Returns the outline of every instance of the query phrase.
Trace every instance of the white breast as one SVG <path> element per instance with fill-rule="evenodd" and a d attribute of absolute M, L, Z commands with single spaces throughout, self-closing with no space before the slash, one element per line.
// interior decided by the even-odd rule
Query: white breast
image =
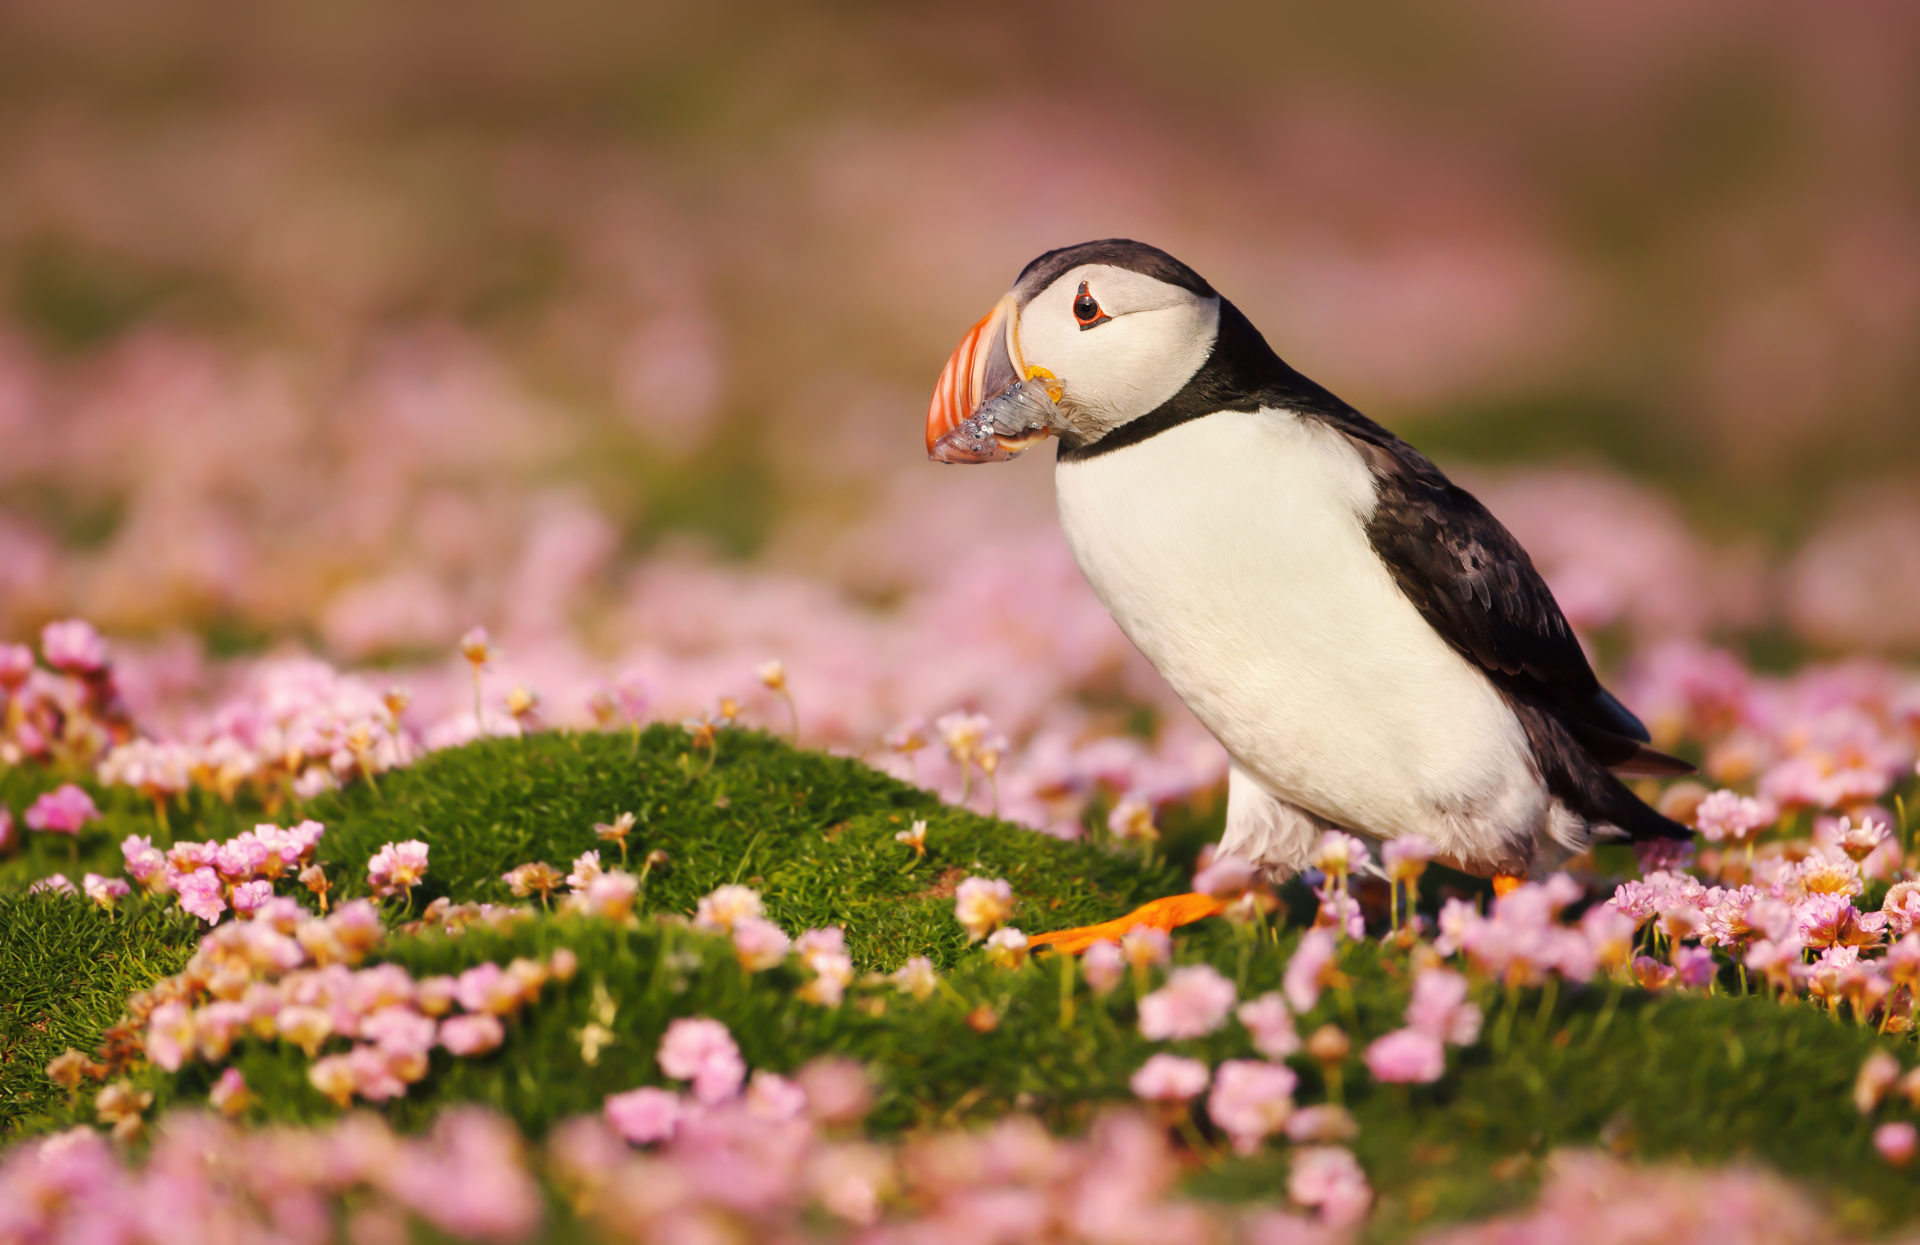
<path fill-rule="evenodd" d="M 1549 805 L 1517 719 L 1485 676 L 1447 646 L 1397 587 L 1365 536 L 1375 488 L 1361 456 L 1341 434 L 1317 421 L 1278 411 L 1209 414 L 1107 454 L 1059 464 L 1055 480 L 1062 527 L 1083 572 L 1119 625 L 1237 761 L 1275 795 L 1331 821 L 1382 840 L 1415 831 L 1466 859 L 1490 857 L 1507 845 L 1529 842 L 1542 825 Z"/>

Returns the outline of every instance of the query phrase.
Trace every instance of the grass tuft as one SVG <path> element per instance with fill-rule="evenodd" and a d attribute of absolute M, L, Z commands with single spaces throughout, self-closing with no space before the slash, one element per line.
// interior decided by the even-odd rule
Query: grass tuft
<path fill-rule="evenodd" d="M 478 742 L 297 810 L 329 825 L 320 853 L 346 893 L 364 893 L 364 862 L 385 841 L 418 837 L 431 844 L 431 867 L 413 909 L 438 896 L 506 901 L 499 873 L 533 858 L 564 866 L 582 850 L 618 851 L 594 838 L 593 824 L 633 811 L 632 859 L 663 849 L 670 862 L 650 875 L 644 910 L 683 915 L 713 886 L 738 880 L 761 889 L 772 917 L 790 930 L 840 923 L 859 967 L 880 972 L 922 953 L 947 970 L 944 988 L 924 1002 L 869 983 L 834 1010 L 800 1001 L 792 969 L 747 975 L 722 941 L 658 921 L 628 929 L 581 917 L 541 916 L 509 928 L 392 937 L 378 955 L 421 975 L 571 947 L 582 968 L 515 1020 L 499 1052 L 461 1061 L 436 1052 L 429 1077 L 386 1110 L 401 1127 L 419 1127 L 447 1102 L 480 1101 L 507 1113 L 533 1135 L 621 1090 L 662 1081 L 652 1055 L 671 1018 L 705 1014 L 728 1024 L 751 1066 L 785 1072 L 824 1052 L 868 1061 L 881 1084 L 874 1126 L 884 1132 L 980 1120 L 1019 1108 L 1069 1130 L 1128 1093 L 1127 1078 L 1157 1046 L 1140 1038 L 1130 983 L 1101 999 L 1078 990 L 1070 1019 L 1062 1012 L 1061 964 L 1045 958 L 1009 972 L 968 951 L 952 912 L 951 883 L 968 874 L 1008 877 L 1022 903 L 1015 921 L 1031 932 L 1101 919 L 1181 886 L 1173 866 L 1091 845 L 1065 843 L 955 809 L 850 760 L 797 751 L 761 734 L 726 732 L 711 774 L 689 777 L 685 735 L 661 726 L 639 736 L 558 733 Z M 1404 957 L 1368 943 L 1345 951 L 1350 992 L 1329 991 L 1301 1029 L 1336 1022 L 1355 1039 L 1342 1082 L 1362 1131 L 1354 1147 L 1382 1196 L 1374 1234 L 1392 1239 L 1426 1223 L 1476 1217 L 1525 1201 L 1551 1149 L 1589 1144 L 1644 1158 L 1756 1159 L 1829 1192 L 1850 1228 L 1881 1228 L 1920 1217 L 1920 1187 L 1879 1161 L 1847 1091 L 1862 1060 L 1882 1039 L 1807 1006 L 1746 997 L 1644 994 L 1606 986 L 1488 998 L 1487 1038 L 1454 1056 L 1441 1083 L 1413 1088 L 1371 1084 L 1358 1061 L 1366 1041 L 1400 1025 L 1409 968 Z M 126 996 L 181 966 L 201 926 L 155 900 L 133 899 L 113 921 L 78 900 L 21 896 L 24 880 L 66 862 L 43 841 L 0 871 L 0 1128 L 33 1131 L 80 1120 L 41 1070 L 66 1045 L 89 1049 Z M 1181 934 L 1179 959 L 1213 964 L 1248 996 L 1275 988 L 1296 935 L 1209 922 Z M 337 1114 L 306 1082 L 306 1059 L 290 1047 L 245 1040 L 234 1058 L 260 1097 L 259 1118 L 303 1122 Z M 1285 1177 L 1279 1153 L 1234 1160 L 1220 1150 L 1192 1179 L 1199 1192 L 1224 1198 L 1273 1197 Z M 153 810 L 113 792 L 105 825 L 80 845 L 94 869 L 119 872 L 109 836 L 155 832 Z M 215 804 L 171 813 L 183 837 L 230 834 L 260 814 Z M 214 1070 L 192 1065 L 177 1076 L 140 1072 L 162 1107 L 203 1101 Z M 1211 1061 L 1253 1055 L 1246 1034 L 1232 1024 L 1208 1038 L 1169 1047 Z M 917 862 L 892 836 L 918 816 L 930 821 L 927 858 Z M 580 1032 L 597 1020 L 614 1034 L 589 1063 Z M 1326 1094 L 1318 1068 L 1300 1061 L 1305 1102 Z"/>

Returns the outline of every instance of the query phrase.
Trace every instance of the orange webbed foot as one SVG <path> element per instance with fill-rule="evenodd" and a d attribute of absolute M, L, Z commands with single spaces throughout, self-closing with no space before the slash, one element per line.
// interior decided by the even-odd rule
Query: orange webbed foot
<path fill-rule="evenodd" d="M 1506 874 L 1497 874 L 1492 877 L 1491 883 L 1496 897 L 1504 896 L 1517 889 L 1526 882 L 1525 876 Z"/>
<path fill-rule="evenodd" d="M 1202 893 L 1186 893 L 1153 901 L 1120 918 L 1097 924 L 1032 936 L 1027 944 L 1031 951 L 1047 946 L 1062 954 L 1077 955 L 1099 941 L 1117 941 L 1130 930 L 1142 926 L 1168 930 L 1218 914 L 1227 908 L 1227 901 Z"/>

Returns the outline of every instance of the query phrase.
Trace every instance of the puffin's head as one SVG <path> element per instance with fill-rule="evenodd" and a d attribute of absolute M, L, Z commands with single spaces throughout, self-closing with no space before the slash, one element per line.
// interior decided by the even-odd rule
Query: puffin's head
<path fill-rule="evenodd" d="M 1010 291 L 964 337 L 943 370 L 928 412 L 926 435 L 929 457 L 949 463 L 1003 462 L 1052 432 L 1075 445 L 1096 441 L 1108 431 L 1150 412 L 1177 393 L 1208 360 L 1219 331 L 1221 300 L 1207 282 L 1184 264 L 1154 247 L 1114 238 L 1046 252 L 1026 266 Z"/>

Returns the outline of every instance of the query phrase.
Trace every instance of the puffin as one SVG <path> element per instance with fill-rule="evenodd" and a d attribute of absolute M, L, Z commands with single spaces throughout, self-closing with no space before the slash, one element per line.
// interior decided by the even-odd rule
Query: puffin
<path fill-rule="evenodd" d="M 1007 461 L 1049 437 L 1058 443 L 1055 480 L 1058 520 L 1081 572 L 1114 621 L 1230 756 L 1225 827 L 1218 849 L 1276 880 L 1304 871 L 1325 832 L 1338 828 L 1377 846 L 1403 836 L 1421 836 L 1446 866 L 1491 880 L 1499 895 L 1603 841 L 1690 840 L 1693 832 L 1638 799 L 1620 776 L 1680 776 L 1693 767 L 1652 748 L 1646 726 L 1601 684 L 1566 617 L 1523 547 L 1484 505 L 1409 444 L 1285 363 L 1240 310 L 1188 265 L 1145 243 L 1111 238 L 1049 251 L 1033 260 L 952 353 L 936 385 L 925 425 L 928 456 L 950 465 Z M 1034 937 L 1033 944 L 1071 953 L 1142 924 L 1167 929 L 1222 911 L 1224 900 L 1198 893 L 1165 897 L 1113 921 Z"/>

